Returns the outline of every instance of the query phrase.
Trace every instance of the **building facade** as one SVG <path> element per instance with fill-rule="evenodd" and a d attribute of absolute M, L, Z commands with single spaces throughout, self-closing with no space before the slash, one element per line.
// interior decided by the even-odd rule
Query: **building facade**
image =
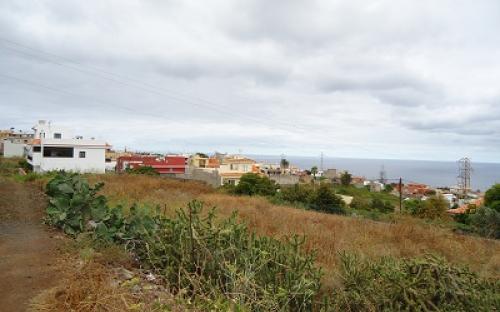
<path fill-rule="evenodd" d="M 141 167 L 152 167 L 158 174 L 163 175 L 183 175 L 186 173 L 188 162 L 188 157 L 181 155 L 167 155 L 163 157 L 154 156 L 148 155 L 134 155 L 130 156 L 124 156 L 118 157 L 116 167 L 117 172 L 123 172 L 129 169 L 135 169 Z"/>
<path fill-rule="evenodd" d="M 59 128 L 53 127 L 50 122 L 42 120 L 32 128 L 35 132 L 33 142 L 27 146 L 25 151 L 27 160 L 33 168 L 33 172 L 43 172 L 63 170 L 67 171 L 83 173 L 105 173 L 105 150 L 111 147 L 105 142 L 93 139 L 83 139 L 83 137 L 72 137 L 69 131 Z"/>

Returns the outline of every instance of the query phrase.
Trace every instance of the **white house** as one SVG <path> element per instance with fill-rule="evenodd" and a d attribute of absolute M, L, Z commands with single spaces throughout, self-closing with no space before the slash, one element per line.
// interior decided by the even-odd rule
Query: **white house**
<path fill-rule="evenodd" d="M 105 161 L 105 150 L 111 147 L 105 142 L 93 139 L 84 139 L 81 137 L 73 137 L 70 132 L 64 129 L 55 127 L 49 122 L 41 120 L 32 128 L 35 131 L 33 143 L 27 146 L 26 151 L 26 156 L 28 161 L 32 166 L 34 172 L 44 172 L 56 170 L 61 170 L 84 173 L 104 173 L 106 164 Z"/>

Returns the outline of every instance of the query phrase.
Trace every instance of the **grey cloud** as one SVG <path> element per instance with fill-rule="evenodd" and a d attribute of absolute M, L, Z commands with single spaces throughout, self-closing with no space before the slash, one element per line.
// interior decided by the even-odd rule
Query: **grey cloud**
<path fill-rule="evenodd" d="M 414 144 L 424 154 L 447 150 L 447 155 L 463 152 L 455 147 L 456 143 L 483 145 L 481 157 L 488 161 L 500 154 L 500 146 L 491 144 L 500 133 L 498 99 L 491 94 L 499 94 L 500 64 L 496 55 L 500 53 L 500 43 L 496 30 L 500 27 L 499 4 L 495 1 L 425 1 L 414 2 L 390 0 L 374 1 L 260 1 L 246 0 L 235 2 L 216 0 L 209 5 L 194 1 L 87 1 L 83 4 L 64 1 L 46 0 L 29 3 L 8 0 L 0 2 L 0 26 L 3 36 L 28 46 L 75 60 L 84 69 L 99 68 L 119 75 L 111 79 L 104 79 L 96 72 L 84 73 L 41 60 L 37 51 L 32 58 L 7 49 L 0 43 L 0 73 L 45 85 L 71 94 L 50 91 L 10 79 L 0 78 L 0 128 L 13 126 L 29 128 L 36 119 L 45 118 L 79 128 L 82 133 L 100 135 L 119 145 L 131 144 L 144 148 L 184 151 L 192 149 L 242 149 L 246 152 L 279 153 L 285 150 L 300 153 L 323 150 L 328 154 L 358 157 L 381 157 L 391 150 L 403 157 L 409 157 L 397 147 Z M 138 87 L 124 76 L 145 84 Z M 66 65 L 73 63 L 55 58 Z"/>

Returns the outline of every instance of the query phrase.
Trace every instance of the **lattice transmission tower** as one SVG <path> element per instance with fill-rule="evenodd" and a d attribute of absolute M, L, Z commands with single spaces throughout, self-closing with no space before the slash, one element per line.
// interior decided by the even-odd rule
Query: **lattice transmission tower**
<path fill-rule="evenodd" d="M 462 158 L 458 161 L 458 175 L 457 179 L 458 181 L 458 185 L 462 195 L 466 197 L 468 192 L 471 190 L 471 174 L 473 169 L 472 168 L 470 159 L 466 157 Z"/>

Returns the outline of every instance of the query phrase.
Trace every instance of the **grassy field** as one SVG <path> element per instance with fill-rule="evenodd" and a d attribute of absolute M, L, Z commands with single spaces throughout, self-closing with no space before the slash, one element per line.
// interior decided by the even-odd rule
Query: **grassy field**
<path fill-rule="evenodd" d="M 259 234 L 280 238 L 296 234 L 307 236 L 306 249 L 317 251 L 317 260 L 326 272 L 324 283 L 329 284 L 335 283 L 335 273 L 339 264 L 339 251 L 356 252 L 373 259 L 381 256 L 410 257 L 424 255 L 429 253 L 442 256 L 452 263 L 469 265 L 471 269 L 485 277 L 500 278 L 500 242 L 493 240 L 455 234 L 451 230 L 434 225 L 426 224 L 420 220 L 405 216 L 396 217 L 393 222 L 378 222 L 365 219 L 332 215 L 271 204 L 267 199 L 256 197 L 240 197 L 220 193 L 200 183 L 188 181 L 186 182 L 149 176 L 133 175 L 102 175 L 89 177 L 91 182 L 104 181 L 105 186 L 102 192 L 113 203 L 129 205 L 135 202 L 150 205 L 160 205 L 167 215 L 172 215 L 175 209 L 183 207 L 192 199 L 201 199 L 207 207 L 216 207 L 220 217 L 227 217 L 234 211 L 238 211 L 240 220 L 246 223 Z"/>

